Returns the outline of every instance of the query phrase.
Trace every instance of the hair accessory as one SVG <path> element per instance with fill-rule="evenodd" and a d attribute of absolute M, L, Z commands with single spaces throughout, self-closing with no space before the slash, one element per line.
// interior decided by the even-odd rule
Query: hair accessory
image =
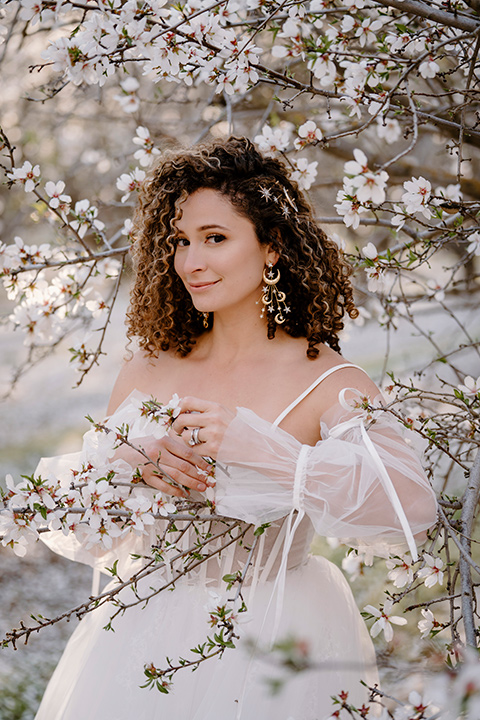
<path fill-rule="evenodd" d="M 203 314 L 202 312 L 203 318 L 203 327 L 206 329 L 208 329 L 209 325 L 209 319 L 210 313 L 208 312 L 204 312 Z"/>
<path fill-rule="evenodd" d="M 283 199 L 281 195 L 274 193 L 272 189 L 263 185 L 258 188 L 261 196 L 264 201 L 268 202 L 272 200 L 278 205 L 280 206 L 282 214 L 285 218 L 289 218 L 291 213 L 290 208 L 297 212 L 299 211 L 294 201 L 291 197 L 286 187 L 276 182 L 274 189 L 281 189 L 286 200 Z"/>
<path fill-rule="evenodd" d="M 290 313 L 291 309 L 285 303 L 286 297 L 285 293 L 277 289 L 277 284 L 280 278 L 280 272 L 278 269 L 274 272 L 272 263 L 268 261 L 267 266 L 268 270 L 264 268 L 263 275 L 263 279 L 266 285 L 263 288 L 263 294 L 261 299 L 264 306 L 262 309 L 260 317 L 264 318 L 265 309 L 270 313 L 274 313 L 274 323 L 281 324 L 285 322 L 284 314 Z"/>
<path fill-rule="evenodd" d="M 197 445 L 202 444 L 202 442 L 199 438 L 199 434 L 200 428 L 195 426 L 192 430 L 191 434 L 191 438 L 189 439 L 188 444 L 193 447 Z"/>

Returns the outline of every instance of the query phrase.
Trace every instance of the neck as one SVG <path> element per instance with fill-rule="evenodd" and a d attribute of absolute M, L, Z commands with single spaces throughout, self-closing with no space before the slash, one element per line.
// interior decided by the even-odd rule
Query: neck
<path fill-rule="evenodd" d="M 252 358 L 255 354 L 262 353 L 272 341 L 267 339 L 267 331 L 266 320 L 259 317 L 260 313 L 259 306 L 255 305 L 253 309 L 240 313 L 237 309 L 230 311 L 226 310 L 214 313 L 214 320 L 212 330 L 203 336 L 199 347 L 221 364 L 234 362 L 245 357 Z"/>

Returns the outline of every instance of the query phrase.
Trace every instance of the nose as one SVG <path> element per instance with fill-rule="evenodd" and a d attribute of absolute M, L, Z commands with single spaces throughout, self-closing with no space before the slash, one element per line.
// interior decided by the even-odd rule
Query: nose
<path fill-rule="evenodd" d="M 206 269 L 206 262 L 205 253 L 201 244 L 191 243 L 185 249 L 183 269 L 185 274 L 189 275 Z"/>

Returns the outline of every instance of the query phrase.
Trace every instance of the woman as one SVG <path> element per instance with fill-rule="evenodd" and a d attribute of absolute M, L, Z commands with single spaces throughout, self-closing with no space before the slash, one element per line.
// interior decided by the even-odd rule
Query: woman
<path fill-rule="evenodd" d="M 114 634 L 103 631 L 113 610 L 106 606 L 86 617 L 73 636 L 45 695 L 36 720 L 130 720 L 134 717 L 191 720 L 270 720 L 322 720 L 333 713 L 331 696 L 346 691 L 350 702 L 360 707 L 369 696 L 359 681 L 376 682 L 373 648 L 343 575 L 325 559 L 307 557 L 313 532 L 340 537 L 383 554 L 406 540 L 414 554 L 413 534 L 422 538 L 435 519 L 435 500 L 416 457 L 380 411 L 367 433 L 365 402 L 373 403 L 380 392 L 365 373 L 339 356 L 338 337 L 345 313 L 356 316 L 347 266 L 335 244 L 317 227 L 308 204 L 281 161 L 261 156 L 251 142 L 241 137 L 170 154 L 153 170 L 144 184 L 136 217 L 133 252 L 136 274 L 128 317 L 129 338 L 138 337 L 140 349 L 125 364 L 114 387 L 109 407 L 111 428 L 127 422 L 131 404 L 152 396 L 165 403 L 176 393 L 181 399 L 169 435 L 141 438 L 142 456 L 133 447 L 118 451 L 131 468 L 139 467 L 144 482 L 170 496 L 198 500 L 215 484 L 216 513 L 256 525 L 270 524 L 258 541 L 252 531 L 175 584 L 175 590 L 154 595 L 143 609 L 137 605 L 113 621 Z M 236 650 L 227 649 L 220 659 L 202 663 L 196 672 L 180 671 L 168 696 L 141 688 L 145 662 L 165 667 L 165 656 L 173 661 L 206 639 L 209 599 L 225 594 L 223 578 L 248 565 L 241 592 L 249 613 Z M 268 692 L 267 680 L 276 669 L 262 651 L 287 638 L 307 644 L 319 667 L 290 680 L 277 696 Z M 136 538 L 119 541 L 110 552 L 93 558 L 93 551 L 66 552 L 61 541 L 57 551 L 105 567 L 119 560 L 123 580 L 147 556 L 157 528 L 149 541 Z M 172 540 L 177 550 L 191 542 L 180 524 Z M 157 582 L 150 577 L 136 591 L 139 597 Z M 215 479 L 210 474 L 212 458 L 216 463 Z"/>

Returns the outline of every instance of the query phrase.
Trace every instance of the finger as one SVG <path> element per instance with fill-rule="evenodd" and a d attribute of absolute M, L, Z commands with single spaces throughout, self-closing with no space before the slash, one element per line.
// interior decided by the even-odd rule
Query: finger
<path fill-rule="evenodd" d="M 191 396 L 187 396 L 182 398 L 179 404 L 180 412 L 183 413 L 187 413 L 196 412 L 201 413 L 206 412 L 216 406 L 218 404 L 211 401 L 201 399 Z"/>
<path fill-rule="evenodd" d="M 207 420 L 204 413 L 197 411 L 193 412 L 187 412 L 179 414 L 172 424 L 172 428 L 177 435 L 181 435 L 186 429 L 192 429 L 195 427 L 204 427 Z"/>
<path fill-rule="evenodd" d="M 164 438 L 164 447 L 166 451 L 180 461 L 186 461 L 189 465 L 188 473 L 194 478 L 198 477 L 197 467 L 205 471 L 210 471 L 210 465 L 190 446 L 185 442 L 184 438 L 172 438 L 168 436 Z M 161 461 L 168 461 L 167 455 L 164 455 Z M 187 440 L 191 438 L 191 433 L 189 431 L 188 434 Z"/>

